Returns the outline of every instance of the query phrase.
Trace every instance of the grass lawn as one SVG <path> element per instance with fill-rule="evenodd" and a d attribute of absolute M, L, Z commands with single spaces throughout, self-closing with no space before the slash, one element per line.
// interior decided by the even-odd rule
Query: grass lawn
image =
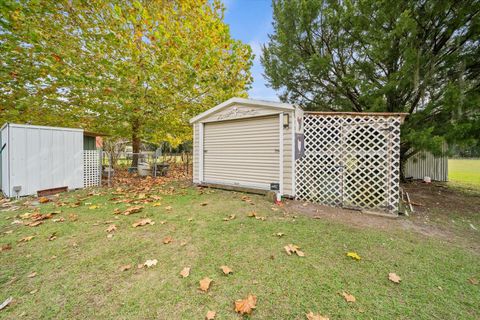
<path fill-rule="evenodd" d="M 449 176 L 449 180 L 455 185 L 466 185 L 464 186 L 480 189 L 480 159 L 449 159 L 448 162 Z"/>
<path fill-rule="evenodd" d="M 384 231 L 355 227 L 331 221 L 287 214 L 280 207 L 276 212 L 262 196 L 251 196 L 254 205 L 241 200 L 243 194 L 216 190 L 201 193 L 197 188 L 177 186 L 172 195 L 167 188 L 148 193 L 161 196 L 161 205 L 143 204 L 143 211 L 126 216 L 112 214 L 115 208 L 126 209 L 128 204 L 116 204 L 109 198 L 142 197 L 134 192 L 124 195 L 112 195 L 113 190 L 101 189 L 102 194 L 83 199 L 79 207 L 62 206 L 58 208 L 51 202 L 39 206 L 42 213 L 62 210 L 54 218 L 64 217 L 65 222 L 54 222 L 52 218 L 36 228 L 12 223 L 16 216 L 26 211 L 0 212 L 0 245 L 11 243 L 12 250 L 0 252 L 0 303 L 12 295 L 14 302 L 0 312 L 1 319 L 203 319 L 208 310 L 217 311 L 217 319 L 240 319 L 233 309 L 235 299 L 243 299 L 250 293 L 256 295 L 259 301 L 251 319 L 305 319 L 305 313 L 311 311 L 336 319 L 480 319 L 480 287 L 469 282 L 470 278 L 480 279 L 480 257 L 478 253 L 455 245 L 409 232 Z M 290 243 L 300 246 L 306 257 L 288 256 L 282 247 Z M 59 200 L 72 204 L 87 194 L 86 190 L 62 195 Z M 208 277 L 214 280 L 207 294 L 199 290 L 199 280 Z M 156 224 L 133 228 L 132 224 L 145 216 L 152 219 Z M 148 259 L 158 259 L 154 267 L 138 269 L 137 265 Z M 391 271 L 403 278 L 398 285 L 387 279 Z M 341 295 L 342 291 L 354 295 L 357 302 L 347 303 Z M 233 274 L 225 277 L 220 270 L 221 264 L 233 268 Z M 106 228 L 113 223 L 117 228 L 112 238 L 107 238 Z M 191 267 L 190 277 L 181 278 L 179 274 L 184 267 Z M 358 253 L 362 260 L 356 261 L 346 256 L 350 250 Z M 258 216 L 266 217 L 265 221 L 246 216 L 254 209 Z M 17 241 L 28 236 L 35 236 L 31 241 L 21 243 Z M 120 266 L 132 264 L 131 270 L 120 271 Z M 169 235 L 174 240 L 167 245 L 162 242 Z M 236 215 L 235 220 L 223 221 L 232 214 Z M 55 232 L 57 239 L 51 241 L 46 240 Z M 71 222 L 70 214 L 75 214 L 78 219 Z M 33 271 L 37 276 L 28 278 Z M 284 237 L 276 236 L 280 231 Z"/>

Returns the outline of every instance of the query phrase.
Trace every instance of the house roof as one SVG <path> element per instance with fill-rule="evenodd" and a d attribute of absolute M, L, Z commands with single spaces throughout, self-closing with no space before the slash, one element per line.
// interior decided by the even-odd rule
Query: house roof
<path fill-rule="evenodd" d="M 221 110 L 229 107 L 236 104 L 251 106 L 265 107 L 274 109 L 285 110 L 294 110 L 295 106 L 291 104 L 269 101 L 249 99 L 234 97 L 194 117 L 189 120 L 191 124 L 200 120 L 212 114 Z"/>

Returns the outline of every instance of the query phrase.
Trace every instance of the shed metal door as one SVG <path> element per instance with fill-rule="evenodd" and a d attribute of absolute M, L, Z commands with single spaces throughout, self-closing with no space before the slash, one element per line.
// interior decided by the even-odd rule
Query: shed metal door
<path fill-rule="evenodd" d="M 204 182 L 209 183 L 230 185 L 263 189 L 268 190 L 271 183 L 279 183 L 279 162 L 280 158 L 279 138 L 280 132 L 278 115 L 272 116 L 206 123 L 204 127 Z"/>

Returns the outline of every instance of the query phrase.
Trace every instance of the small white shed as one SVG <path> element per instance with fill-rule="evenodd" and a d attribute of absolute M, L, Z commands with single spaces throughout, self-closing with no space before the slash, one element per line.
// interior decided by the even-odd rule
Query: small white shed
<path fill-rule="evenodd" d="M 4 195 L 8 197 L 32 195 L 42 190 L 65 187 L 69 189 L 75 189 L 84 187 L 84 130 L 80 129 L 26 125 L 7 123 L 0 129 L 1 139 L 1 168 L 0 172 L 1 188 Z"/>
<path fill-rule="evenodd" d="M 312 112 L 304 113 L 302 109 L 290 104 L 238 98 L 233 98 L 191 119 L 194 135 L 193 183 L 222 187 L 255 189 L 260 191 L 273 190 L 284 196 L 335 206 L 359 209 L 374 209 L 394 213 L 398 212 L 399 180 L 400 126 L 406 114 L 392 113 Z"/>
<path fill-rule="evenodd" d="M 233 98 L 191 119 L 194 130 L 194 152 L 193 179 L 195 183 L 239 187 L 262 190 L 278 190 L 282 195 L 294 196 L 294 152 L 293 148 L 295 136 L 295 114 L 301 113 L 301 109 L 289 104 L 239 98 Z"/>

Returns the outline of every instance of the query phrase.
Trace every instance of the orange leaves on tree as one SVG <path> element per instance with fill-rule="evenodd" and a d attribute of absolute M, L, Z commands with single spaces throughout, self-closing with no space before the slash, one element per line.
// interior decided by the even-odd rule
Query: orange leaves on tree
<path fill-rule="evenodd" d="M 256 308 L 257 298 L 256 296 L 250 294 L 244 299 L 235 301 L 235 312 L 236 312 L 242 315 L 249 314 L 251 314 L 254 308 L 255 309 Z"/>

